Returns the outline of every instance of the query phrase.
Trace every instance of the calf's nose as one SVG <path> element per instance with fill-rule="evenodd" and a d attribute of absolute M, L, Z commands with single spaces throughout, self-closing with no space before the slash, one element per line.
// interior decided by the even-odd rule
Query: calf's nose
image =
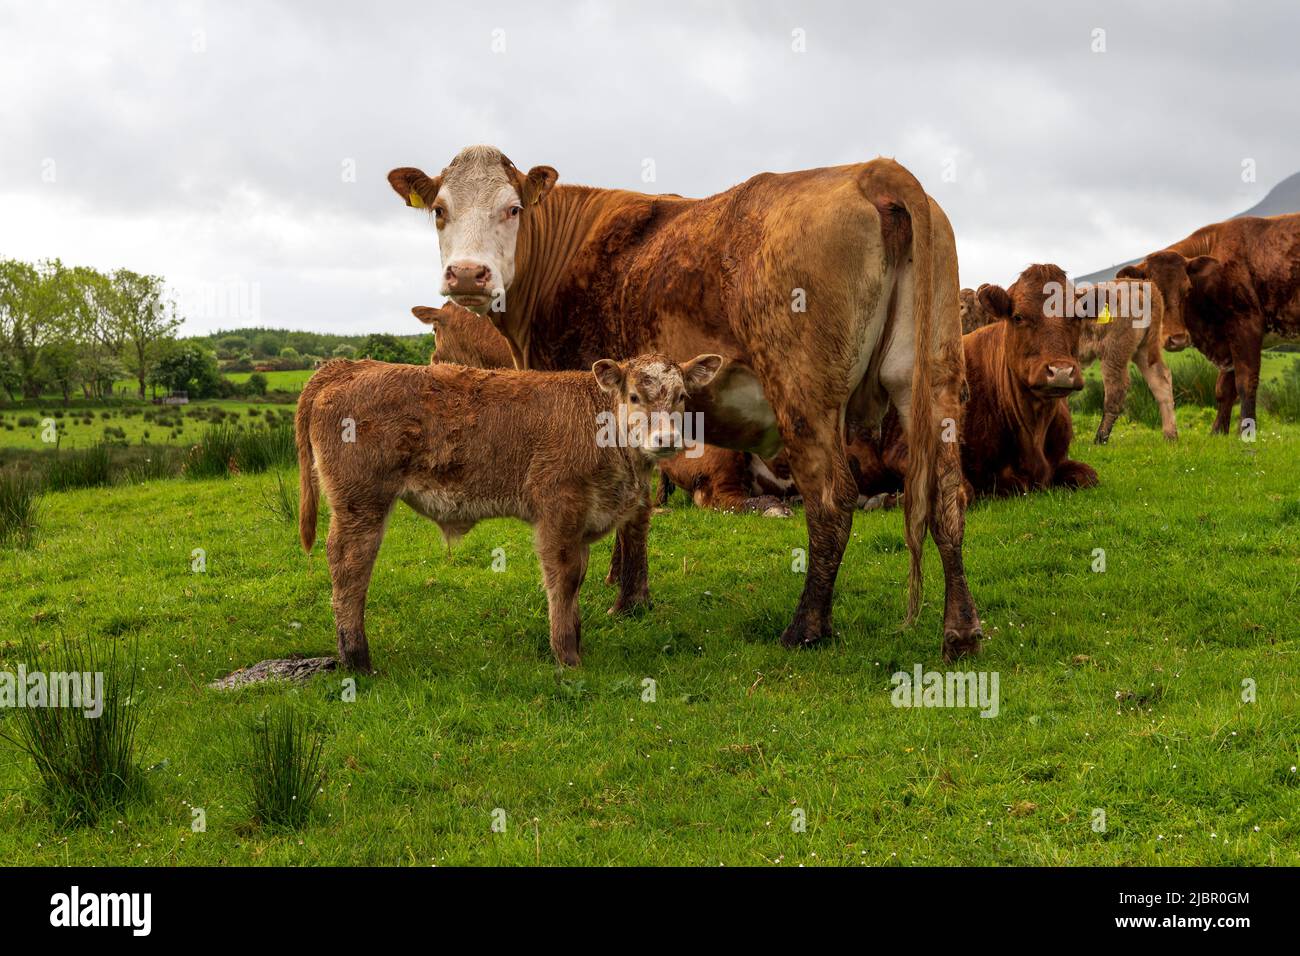
<path fill-rule="evenodd" d="M 486 264 L 466 261 L 454 261 L 447 266 L 444 275 L 445 293 L 481 293 L 486 287 L 492 275 L 490 268 Z"/>
<path fill-rule="evenodd" d="M 1189 336 L 1185 333 L 1178 333 L 1167 337 L 1164 344 L 1164 349 L 1168 351 L 1175 352 L 1185 349 L 1190 343 Z"/>

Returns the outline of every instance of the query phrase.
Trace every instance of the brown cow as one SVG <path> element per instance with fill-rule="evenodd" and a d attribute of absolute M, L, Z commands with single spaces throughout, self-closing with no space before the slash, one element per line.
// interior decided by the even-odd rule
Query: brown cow
<path fill-rule="evenodd" d="M 692 458 L 683 453 L 661 464 L 659 489 L 656 504 L 665 505 L 674 487 L 681 487 L 696 506 L 730 512 L 753 512 L 768 517 L 789 517 L 792 511 L 781 499 L 793 491 L 793 482 L 783 453 L 770 462 L 754 454 L 706 445 L 701 455 Z M 780 477 L 776 471 L 784 471 L 785 477 Z"/>
<path fill-rule="evenodd" d="M 941 441 L 941 420 L 958 417 L 963 381 L 955 245 L 948 219 L 911 174 L 891 160 L 781 174 L 761 174 L 724 193 L 701 200 L 556 184 L 556 170 L 540 165 L 523 174 L 496 149 L 482 146 L 463 149 L 437 177 L 409 167 L 392 170 L 388 181 L 406 204 L 429 210 L 435 218 L 443 264 L 443 294 L 483 314 L 491 308 L 520 368 L 581 369 L 603 355 L 625 356 L 654 351 L 679 359 L 708 350 L 728 358 L 711 389 L 690 406 L 704 414 L 709 444 L 772 456 L 784 445 L 805 503 L 811 556 L 800 602 L 782 638 L 787 647 L 810 644 L 830 634 L 833 585 L 849 537 L 856 492 L 844 449 L 845 421 L 876 423 L 892 401 L 913 440 L 905 525 L 910 554 L 908 620 L 920 609 L 922 548 L 928 531 L 936 538 L 945 574 L 944 651 L 949 657 L 976 650 L 982 633 L 961 562 L 965 502 L 956 450 Z M 627 559 L 643 563 L 646 556 L 618 546 Z"/>
<path fill-rule="evenodd" d="M 580 626 L 577 596 L 586 572 L 589 544 L 619 528 L 633 547 L 644 548 L 649 519 L 649 477 L 655 463 L 682 447 L 680 423 L 687 392 L 707 385 L 723 362 L 719 355 L 702 355 L 680 366 L 661 355 L 645 355 L 623 363 L 599 360 L 590 373 L 488 371 L 447 364 L 409 366 L 369 361 L 328 361 L 310 378 L 299 400 L 295 426 L 301 485 L 300 537 L 309 552 L 316 536 L 318 478 L 331 505 L 328 553 L 339 656 L 344 667 L 369 672 L 370 658 L 364 623 L 366 592 L 390 511 L 398 498 L 438 524 L 447 538 L 459 537 L 486 518 L 512 516 L 532 524 L 548 598 L 551 646 L 559 663 L 574 666 L 580 662 Z M 615 610 L 649 600 L 644 568 L 625 563 Z M 632 410 L 641 412 L 648 427 L 625 429 L 625 441 L 601 441 L 603 422 Z"/>
<path fill-rule="evenodd" d="M 1300 334 L 1300 213 L 1268 217 L 1242 217 L 1202 227 L 1183 239 L 1118 272 L 1118 276 L 1148 279 L 1156 283 L 1165 299 L 1165 349 L 1176 352 L 1191 343 L 1221 369 L 1215 391 L 1219 409 L 1211 432 L 1227 434 L 1236 397 L 1241 396 L 1240 429 L 1243 434 L 1254 435 L 1263 338 L 1266 331 L 1292 336 Z"/>
<path fill-rule="evenodd" d="M 1052 296 L 1068 294 L 1070 287 L 1064 272 L 1056 265 L 1032 265 L 1007 290 L 994 284 L 980 288 L 980 302 L 995 321 L 962 337 L 970 393 L 959 434 L 964 477 L 976 494 L 999 496 L 1055 487 L 1084 488 L 1098 484 L 1096 470 L 1067 456 L 1073 433 L 1067 395 L 1084 387 L 1078 355 L 1083 322 L 1074 311 L 1052 306 Z M 886 494 L 899 488 L 909 465 L 906 437 L 891 413 L 872 442 L 864 444 L 861 465 L 864 483 L 871 494 Z"/>
<path fill-rule="evenodd" d="M 508 343 L 487 319 L 452 303 L 439 307 L 416 306 L 411 311 L 420 321 L 433 327 L 435 338 L 435 351 L 431 361 L 452 363 L 481 368 L 513 368 L 514 364 Z"/>
<path fill-rule="evenodd" d="M 993 320 L 979 302 L 978 292 L 983 290 L 989 283 L 984 283 L 978 289 L 962 288 L 959 293 L 962 334 L 966 334 L 988 324 Z"/>
<path fill-rule="evenodd" d="M 1156 283 L 1130 278 L 1078 288 L 1075 309 L 1083 318 L 1078 356 L 1081 368 L 1086 368 L 1100 358 L 1104 389 L 1103 415 L 1095 436 L 1096 443 L 1106 444 L 1117 418 L 1122 414 L 1130 384 L 1129 362 L 1136 364 L 1159 407 L 1164 437 L 1173 441 L 1178 438 L 1171 374 L 1162 357 L 1163 298 Z"/>

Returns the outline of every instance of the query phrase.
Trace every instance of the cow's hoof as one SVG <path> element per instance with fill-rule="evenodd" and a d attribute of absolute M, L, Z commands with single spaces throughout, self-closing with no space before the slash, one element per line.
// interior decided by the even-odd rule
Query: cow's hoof
<path fill-rule="evenodd" d="M 1094 443 L 1100 445 L 1104 445 L 1108 443 L 1110 435 L 1098 432 L 1094 439 Z"/>
<path fill-rule="evenodd" d="M 607 614 L 611 616 L 625 615 L 649 610 L 651 603 L 649 595 L 644 595 L 625 599 L 621 596 L 608 610 Z"/>
<path fill-rule="evenodd" d="M 339 664 L 342 669 L 359 674 L 368 675 L 373 673 L 368 652 L 357 654 L 340 655 Z"/>
<path fill-rule="evenodd" d="M 969 629 L 945 629 L 943 640 L 943 658 L 945 662 L 950 662 L 962 657 L 975 655 L 979 653 L 983 637 L 981 628 L 977 626 Z"/>
<path fill-rule="evenodd" d="M 819 629 L 813 623 L 802 617 L 796 617 L 783 633 L 781 639 L 782 646 L 792 649 L 802 647 L 810 647 L 816 644 L 824 638 L 830 636 L 830 628 Z"/>
<path fill-rule="evenodd" d="M 556 652 L 555 655 L 557 663 L 561 668 L 576 668 L 581 666 L 581 656 L 576 652 Z"/>
<path fill-rule="evenodd" d="M 1174 442 L 1178 441 L 1178 434 L 1176 431 L 1172 433 L 1164 433 L 1164 437 L 1167 441 Z"/>

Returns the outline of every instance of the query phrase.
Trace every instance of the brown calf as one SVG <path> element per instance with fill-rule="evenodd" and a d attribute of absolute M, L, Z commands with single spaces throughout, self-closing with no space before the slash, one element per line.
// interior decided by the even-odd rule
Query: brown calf
<path fill-rule="evenodd" d="M 425 324 L 432 326 L 435 337 L 435 352 L 431 360 L 482 368 L 514 369 L 514 363 L 507 341 L 492 325 L 489 320 L 453 303 L 448 303 L 441 307 L 416 306 L 412 308 L 413 315 Z"/>
<path fill-rule="evenodd" d="M 368 672 L 370 659 L 364 624 L 366 592 L 391 508 L 398 498 L 438 524 L 448 539 L 465 535 L 479 520 L 510 515 L 534 525 L 550 615 L 550 642 L 558 662 L 575 667 L 580 661 L 580 625 L 577 596 L 586 572 L 589 544 L 618 529 L 626 546 L 643 554 L 649 520 L 648 484 L 655 462 L 681 448 L 680 418 L 688 392 L 708 385 L 722 363 L 720 356 L 704 354 L 680 366 L 657 354 L 622 362 L 599 360 L 589 374 L 478 370 L 455 365 L 404 366 L 366 360 L 326 362 L 307 382 L 297 408 L 296 437 L 301 476 L 300 536 L 309 552 L 316 535 L 318 477 L 332 508 L 327 545 L 339 655 L 344 667 Z M 624 562 L 616 608 L 649 601 L 644 560 Z M 611 429 L 611 419 L 626 420 L 629 408 L 642 413 L 647 428 Z"/>

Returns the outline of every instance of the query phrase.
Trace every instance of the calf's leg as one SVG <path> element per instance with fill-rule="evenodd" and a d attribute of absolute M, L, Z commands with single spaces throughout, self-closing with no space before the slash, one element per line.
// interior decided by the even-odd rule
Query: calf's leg
<path fill-rule="evenodd" d="M 385 503 L 358 507 L 343 503 L 332 512 L 327 542 L 327 552 L 332 582 L 332 599 L 340 663 L 346 669 L 366 673 L 370 672 L 371 665 L 364 623 L 366 597 L 374 563 L 381 544 L 387 516 L 392 504 L 391 500 Z"/>
<path fill-rule="evenodd" d="M 1120 361 L 1104 354 L 1101 362 L 1104 390 L 1103 414 L 1094 439 L 1097 444 L 1107 444 L 1114 425 L 1122 413 L 1124 408 L 1130 383 L 1127 357 Z"/>
<path fill-rule="evenodd" d="M 1162 423 L 1162 433 L 1166 439 L 1176 440 L 1178 436 L 1173 394 L 1171 372 L 1162 360 L 1149 361 L 1144 350 L 1135 355 L 1135 360 L 1159 407 Z"/>
<path fill-rule="evenodd" d="M 578 596 L 587 568 L 589 547 L 582 543 L 578 533 L 554 525 L 538 527 L 536 546 L 543 572 L 543 581 L 547 595 L 550 630 L 550 645 L 558 663 L 576 668 L 581 662 L 580 653 L 581 627 Z"/>
<path fill-rule="evenodd" d="M 619 530 L 619 536 L 623 542 L 623 558 L 619 570 L 619 593 L 615 603 L 609 610 L 610 614 L 624 613 L 638 606 L 649 606 L 647 541 L 651 510 L 647 499 L 644 507 L 638 509 L 635 513 Z"/>
<path fill-rule="evenodd" d="M 1217 414 L 1211 429 L 1211 434 L 1222 434 L 1226 435 L 1231 421 L 1232 409 L 1237 397 L 1236 383 L 1234 369 L 1230 367 L 1220 369 L 1215 388 L 1215 395 L 1218 408 Z"/>

